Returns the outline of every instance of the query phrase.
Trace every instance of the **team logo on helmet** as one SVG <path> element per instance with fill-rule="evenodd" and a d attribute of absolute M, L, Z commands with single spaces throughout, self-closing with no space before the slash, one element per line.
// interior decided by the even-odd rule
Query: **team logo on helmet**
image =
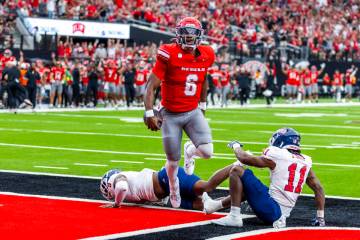
<path fill-rule="evenodd" d="M 177 43 L 181 46 L 181 48 L 188 51 L 192 51 L 196 49 L 199 44 L 200 44 L 203 33 L 203 29 L 201 24 L 200 21 L 195 18 L 191 17 L 187 17 L 180 20 L 181 21 L 177 24 L 176 31 L 176 39 Z"/>
<path fill-rule="evenodd" d="M 301 138 L 299 133 L 293 129 L 291 128 L 283 128 L 279 129 L 274 133 L 270 139 L 269 144 L 271 146 L 282 148 L 297 150 L 300 150 L 300 142 Z"/>

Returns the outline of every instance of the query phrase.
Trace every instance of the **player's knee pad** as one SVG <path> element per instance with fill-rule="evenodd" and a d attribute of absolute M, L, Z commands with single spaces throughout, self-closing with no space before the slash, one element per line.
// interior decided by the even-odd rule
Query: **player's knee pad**
<path fill-rule="evenodd" d="M 206 144 L 202 144 L 197 147 L 197 150 L 200 154 L 202 158 L 207 159 L 212 157 L 213 153 L 213 145 L 212 143 L 208 143 Z"/>

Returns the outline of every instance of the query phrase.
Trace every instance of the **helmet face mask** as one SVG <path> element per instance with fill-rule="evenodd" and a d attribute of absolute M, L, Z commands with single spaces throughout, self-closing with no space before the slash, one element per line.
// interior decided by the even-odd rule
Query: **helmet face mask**
<path fill-rule="evenodd" d="M 177 42 L 181 47 L 183 50 L 187 51 L 191 51 L 195 50 L 200 43 L 203 34 L 203 30 L 200 22 L 196 19 L 191 17 L 187 17 L 187 18 L 182 19 L 179 23 L 176 28 L 176 36 Z"/>
<path fill-rule="evenodd" d="M 110 201 L 114 200 L 113 184 L 114 178 L 117 174 L 121 172 L 121 171 L 117 169 L 113 169 L 105 173 L 102 178 L 100 184 L 100 191 L 103 197 L 108 200 Z"/>

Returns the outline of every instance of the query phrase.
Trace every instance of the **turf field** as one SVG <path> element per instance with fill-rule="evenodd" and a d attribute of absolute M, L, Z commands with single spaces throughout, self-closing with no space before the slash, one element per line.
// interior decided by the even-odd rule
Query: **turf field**
<path fill-rule="evenodd" d="M 0 169 L 33 172 L 42 172 L 99 177 L 107 170 L 113 168 L 120 168 L 124 170 L 138 170 L 144 168 L 160 169 L 164 163 L 165 156 L 162 148 L 161 135 L 147 130 L 142 122 L 143 111 L 117 111 L 85 112 L 74 112 L 22 113 L 16 114 L 4 113 L 0 115 Z M 265 148 L 272 132 L 281 127 L 287 126 L 292 127 L 302 133 L 303 152 L 313 157 L 314 164 L 313 168 L 323 184 L 327 195 L 333 195 L 355 197 L 360 197 L 360 159 L 359 155 L 360 145 L 360 106 L 329 107 L 285 108 L 228 109 L 210 109 L 206 114 L 213 132 L 215 155 L 211 160 L 197 160 L 195 173 L 206 180 L 216 170 L 235 161 L 232 152 L 226 148 L 226 143 L 231 140 L 239 140 L 244 143 L 246 149 L 258 154 Z M 266 183 L 269 179 L 269 174 L 267 170 L 255 170 L 256 174 Z M 222 186 L 226 187 L 229 183 L 225 182 Z M 305 193 L 311 193 L 305 188 Z"/>

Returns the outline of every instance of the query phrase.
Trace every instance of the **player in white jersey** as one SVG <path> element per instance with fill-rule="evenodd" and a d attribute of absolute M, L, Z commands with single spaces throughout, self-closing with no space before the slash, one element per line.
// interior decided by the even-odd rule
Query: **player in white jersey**
<path fill-rule="evenodd" d="M 223 218 L 214 221 L 215 224 L 227 226 L 237 226 L 239 227 L 243 225 L 240 213 L 240 205 L 242 201 L 247 200 L 257 217 L 266 223 L 271 224 L 276 228 L 286 227 L 286 219 L 290 214 L 305 183 L 314 191 L 317 210 L 317 214 L 312 224 L 318 226 L 325 226 L 324 214 L 325 198 L 323 189 L 312 168 L 312 161 L 310 157 L 300 153 L 300 136 L 294 129 L 288 128 L 282 128 L 275 132 L 270 140 L 269 147 L 263 151 L 263 155 L 258 157 L 248 154 L 242 150 L 240 142 L 234 141 L 228 144 L 234 151 L 237 158 L 241 164 L 233 167 L 230 173 L 230 197 L 231 207 L 230 214 Z M 271 173 L 270 178 L 270 187 L 265 186 L 260 180 L 256 178 L 250 169 L 245 169 L 244 164 L 248 166 L 252 166 L 260 168 L 269 168 Z M 229 199 L 223 199 L 223 206 L 229 205 Z"/>
<path fill-rule="evenodd" d="M 150 169 L 144 169 L 138 172 L 136 171 L 129 171 L 111 170 L 105 173 L 100 182 L 100 190 L 103 197 L 110 201 L 114 201 L 114 203 L 105 205 L 104 207 L 119 207 L 123 201 L 134 203 L 157 202 L 162 202 L 170 193 L 168 179 L 165 168 L 163 168 L 159 171 L 155 171 Z M 207 213 L 212 213 L 214 208 L 218 209 L 223 208 L 221 200 L 213 200 L 205 193 L 213 190 L 222 182 L 229 177 L 229 173 L 233 166 L 232 164 L 219 170 L 212 175 L 208 181 L 201 180 L 197 175 L 187 175 L 182 167 L 180 167 L 177 176 L 179 180 L 180 193 L 181 197 L 181 203 L 180 207 L 187 209 L 203 210 Z"/>

